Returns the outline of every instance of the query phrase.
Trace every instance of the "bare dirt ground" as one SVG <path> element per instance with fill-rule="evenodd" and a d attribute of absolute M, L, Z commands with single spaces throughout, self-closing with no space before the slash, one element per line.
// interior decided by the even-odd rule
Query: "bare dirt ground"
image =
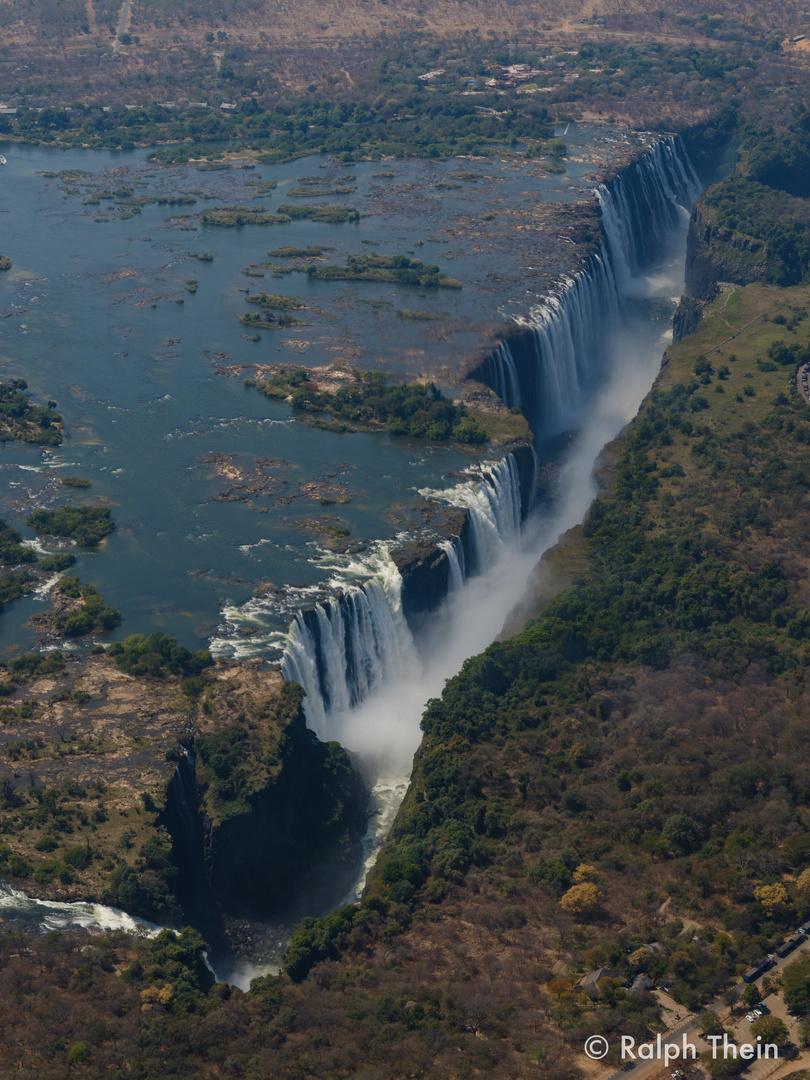
<path fill-rule="evenodd" d="M 518 44 L 544 41 L 548 34 L 581 36 L 586 27 L 590 37 L 650 37 L 688 44 L 697 37 L 705 44 L 713 41 L 694 31 L 688 20 L 699 18 L 706 7 L 697 0 L 685 0 L 670 12 L 647 0 L 433 0 L 396 0 L 395 4 L 371 0 L 235 0 L 217 6 L 180 0 L 168 7 L 131 1 L 131 14 L 124 4 L 128 32 L 139 35 L 142 43 L 177 50 L 188 44 L 201 45 L 212 29 L 227 32 L 228 41 L 266 42 L 268 50 L 287 47 L 330 47 L 342 42 L 400 35 L 409 31 L 438 37 L 456 37 L 468 33 L 483 37 L 514 38 Z M 55 22 L 56 0 L 0 0 L 0 19 L 5 43 L 42 47 L 60 41 L 63 46 L 109 44 L 109 5 L 102 0 L 69 0 L 59 5 L 60 21 Z M 796 0 L 749 2 L 745 0 L 715 0 L 710 13 L 717 20 L 733 19 L 753 30 L 767 30 L 788 41 L 805 30 L 805 6 Z"/>

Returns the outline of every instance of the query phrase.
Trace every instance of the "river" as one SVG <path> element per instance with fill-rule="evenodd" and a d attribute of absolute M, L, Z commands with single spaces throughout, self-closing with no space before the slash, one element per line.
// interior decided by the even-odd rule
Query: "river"
<path fill-rule="evenodd" d="M 503 238 L 514 224 L 507 213 L 530 186 L 535 198 L 579 198 L 606 146 L 604 132 L 578 132 L 582 161 L 560 178 L 528 176 L 510 161 L 476 167 L 476 181 L 453 181 L 470 163 L 351 165 L 352 206 L 367 195 L 371 214 L 354 224 L 206 229 L 146 198 L 184 190 L 230 205 L 252 196 L 247 184 L 278 181 L 260 200 L 272 209 L 295 178 L 327 163 L 317 159 L 281 166 L 167 177 L 137 154 L 92 155 L 16 147 L 0 177 L 0 212 L 14 213 L 3 243 L 15 267 L 1 282 L 0 372 L 25 378 L 36 395 L 58 400 L 69 436 L 61 448 L 43 451 L 14 444 L 0 446 L 0 470 L 7 482 L 2 513 L 21 532 L 29 509 L 72 501 L 58 480 L 67 473 L 89 478 L 91 498 L 112 505 L 118 528 L 101 550 L 80 553 L 76 571 L 124 613 L 120 635 L 162 629 L 193 648 L 206 643 L 222 656 L 263 656 L 306 687 L 308 723 L 323 737 L 336 738 L 359 757 L 375 789 L 365 864 L 348 899 L 355 898 L 406 787 L 424 705 L 464 663 L 497 636 L 541 554 L 583 516 L 594 493 L 593 465 L 603 445 L 633 416 L 657 373 L 682 282 L 687 209 L 700 187 L 677 143 L 651 144 L 638 165 L 599 191 L 607 243 L 578 273 L 560 259 L 561 242 L 537 231 L 531 267 L 525 235 L 515 245 L 521 257 L 504 269 Z M 529 419 L 540 447 L 549 436 L 565 436 L 556 493 L 531 507 L 512 460 L 472 458 L 457 448 L 364 433 L 338 435 L 299 424 L 285 404 L 269 401 L 229 375 L 257 363 L 355 361 L 403 374 L 445 373 L 507 313 L 519 322 L 490 352 L 477 375 Z M 330 294 L 301 274 L 273 278 L 272 291 L 305 298 L 317 312 L 312 326 L 256 343 L 247 339 L 237 321 L 258 268 L 275 245 L 335 245 L 335 259 L 373 247 L 387 253 L 420 252 L 440 230 L 444 260 L 430 255 L 464 286 L 445 295 L 408 297 L 390 286 L 343 282 Z M 401 584 L 388 554 L 392 544 L 420 533 L 419 503 L 426 497 L 470 511 L 474 556 L 448 543 L 449 592 L 441 608 L 416 631 L 402 611 Z M 35 641 L 24 623 L 46 596 L 28 598 L 3 615 L 2 644 L 7 651 Z M 329 551 L 312 523 L 323 519 L 323 495 L 340 495 L 325 515 L 350 533 L 349 551 Z M 502 218 L 490 241 L 443 246 L 469 222 L 497 212 Z M 271 477 L 264 494 L 223 499 L 223 463 L 241 478 Z M 434 306 L 447 320 L 443 335 L 394 314 L 404 304 Z M 146 193 L 133 214 L 122 189 Z"/>

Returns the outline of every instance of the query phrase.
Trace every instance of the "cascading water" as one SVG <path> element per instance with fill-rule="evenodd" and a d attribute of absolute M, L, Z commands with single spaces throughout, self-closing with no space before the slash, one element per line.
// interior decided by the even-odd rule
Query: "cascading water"
<path fill-rule="evenodd" d="M 306 691 L 305 708 L 308 724 L 322 738 L 334 738 L 329 717 L 346 715 L 386 679 L 419 678 L 421 666 L 418 649 L 402 608 L 402 576 L 391 558 L 389 545 L 379 544 L 372 555 L 341 569 L 341 578 L 349 573 L 366 576 L 366 581 L 346 585 L 337 595 L 295 615 L 281 664 L 286 679 L 300 683 Z M 448 593 L 461 588 L 467 577 L 490 567 L 504 544 L 513 540 L 519 533 L 521 521 L 520 477 L 513 455 L 472 467 L 469 480 L 446 490 L 423 489 L 419 494 L 468 510 L 472 540 L 466 553 L 460 537 L 439 543 L 449 560 Z"/>
<path fill-rule="evenodd" d="M 604 251 L 589 259 L 583 270 L 566 279 L 560 295 L 548 297 L 543 307 L 534 309 L 524 328 L 500 343 L 496 351 L 471 373 L 470 377 L 486 384 L 510 407 L 520 407 L 536 436 L 550 437 L 574 427 L 581 412 L 583 397 L 589 397 L 606 367 L 605 343 L 621 323 L 621 302 L 610 260 Z"/>
<path fill-rule="evenodd" d="M 634 292 L 634 276 L 659 258 L 666 248 L 670 237 L 701 190 L 701 185 L 679 140 L 673 137 L 659 142 L 628 169 L 608 183 L 600 185 L 596 192 L 600 205 L 608 249 L 621 292 L 626 295 Z"/>
<path fill-rule="evenodd" d="M 612 340 L 623 321 L 627 300 L 647 293 L 647 286 L 638 274 L 664 255 L 702 187 L 680 140 L 674 137 L 657 143 L 617 177 L 596 189 L 606 239 L 599 253 L 590 257 L 578 273 L 565 279 L 559 294 L 550 297 L 526 319 L 469 376 L 489 386 L 510 407 L 521 407 L 537 439 L 545 439 L 577 427 L 584 403 L 594 398 L 610 368 Z"/>
<path fill-rule="evenodd" d="M 504 544 L 514 541 L 521 529 L 522 504 L 518 471 L 512 454 L 498 461 L 484 463 L 469 471 L 472 475 L 469 481 L 444 490 L 434 489 L 420 489 L 420 495 L 469 510 L 473 541 L 473 566 L 470 570 L 480 572 L 492 564 Z"/>
<path fill-rule="evenodd" d="M 342 594 L 296 614 L 282 661 L 282 671 L 287 681 L 297 681 L 306 691 L 305 708 L 309 726 L 322 738 L 329 738 L 328 715 L 332 712 L 344 712 L 357 704 L 387 674 L 400 673 L 413 667 L 416 661 L 413 639 L 402 609 L 401 594 L 401 576 L 384 545 L 357 570 L 374 574 L 365 582 L 348 586 Z"/>
<path fill-rule="evenodd" d="M 462 588 L 465 580 L 465 563 L 463 547 L 457 541 L 443 540 L 439 545 L 444 552 L 448 561 L 449 569 L 448 596 L 454 594 Z"/>
<path fill-rule="evenodd" d="M 657 142 L 619 176 L 597 188 L 606 237 L 600 252 L 591 256 L 579 272 L 565 279 L 560 291 L 533 310 L 517 332 L 502 342 L 471 376 L 489 385 L 509 407 L 519 406 L 541 440 L 580 427 L 587 403 L 598 398 L 615 365 L 614 346 L 627 313 L 626 301 L 648 288 L 637 275 L 664 251 L 701 187 L 680 140 L 672 138 Z M 385 545 L 379 545 L 371 558 L 352 568 L 361 580 L 341 586 L 335 596 L 295 615 L 281 663 L 286 678 L 300 682 L 306 690 L 305 708 L 310 726 L 322 737 L 335 737 L 334 717 L 345 717 L 384 681 L 419 677 L 419 652 L 403 611 L 401 578 Z M 517 541 L 529 499 L 513 455 L 472 467 L 469 480 L 446 490 L 423 489 L 419 494 L 468 511 L 471 537 L 465 553 L 460 540 L 441 544 L 449 561 L 447 592 L 456 591 L 471 575 L 491 568 L 503 549 Z"/>
<path fill-rule="evenodd" d="M 8 882 L 0 880 L 0 914 L 4 920 L 26 928 L 43 932 L 58 930 L 83 929 L 92 932 L 124 931 L 134 936 L 155 937 L 162 928 L 146 920 L 134 917 L 118 909 L 95 903 L 82 901 L 66 902 L 35 899 L 12 887 Z"/>

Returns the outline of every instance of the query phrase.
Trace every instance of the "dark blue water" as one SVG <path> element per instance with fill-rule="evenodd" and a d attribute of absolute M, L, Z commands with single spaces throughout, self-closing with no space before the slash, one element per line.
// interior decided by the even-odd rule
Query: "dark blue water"
<path fill-rule="evenodd" d="M 306 221 L 278 227 L 226 229 L 201 226 L 193 215 L 212 205 L 262 205 L 272 211 L 304 174 L 342 183 L 346 172 L 316 157 L 284 165 L 211 172 L 157 167 L 140 152 L 88 153 L 10 146 L 0 176 L 1 249 L 15 264 L 0 280 L 0 377 L 24 377 L 34 398 L 56 400 L 67 424 L 63 447 L 46 451 L 13 443 L 0 445 L 1 514 L 28 537 L 25 519 L 33 507 L 92 501 L 111 505 L 118 529 L 97 551 L 80 551 L 76 571 L 124 613 L 123 625 L 111 636 L 162 629 L 192 647 L 206 644 L 222 625 L 223 608 L 244 603 L 258 585 L 315 587 L 334 571 L 324 569 L 323 528 L 348 529 L 350 544 L 386 539 L 419 526 L 419 488 L 446 486 L 469 459 L 457 450 L 378 435 L 326 433 L 295 422 L 287 405 L 267 400 L 241 383 L 252 367 L 284 361 L 320 365 L 336 362 L 428 375 L 457 361 L 499 317 L 502 304 L 523 297 L 520 260 L 502 250 L 516 214 L 531 216 L 537 200 L 579 197 L 584 175 L 612 149 L 599 132 L 573 132 L 582 160 L 570 163 L 566 177 L 543 177 L 536 165 L 523 162 L 361 163 L 349 167 L 358 191 L 320 201 L 355 206 L 366 215 L 357 223 L 327 225 Z M 420 290 L 382 283 L 314 282 L 302 274 L 244 276 L 243 269 L 272 261 L 266 252 L 280 246 L 331 245 L 330 261 L 342 262 L 347 253 L 413 254 L 462 280 L 462 290 Z M 263 333 L 261 342 L 249 341 L 237 317 L 248 309 L 246 288 L 302 297 L 311 309 L 298 314 L 313 325 Z M 3 614 L 0 641 L 4 649 L 36 642 L 23 623 L 47 601 L 31 597 Z M 239 501 L 218 501 L 229 482 L 221 468 L 272 477 L 274 494 L 243 493 Z M 132 206 L 132 198 L 192 192 L 199 202 L 188 207 Z M 282 633 L 301 596 L 280 596 L 276 631 Z M 553 245 L 544 263 L 536 235 L 530 244 L 533 261 L 553 269 L 561 244 Z M 81 493 L 58 483 L 65 474 L 87 477 L 93 486 Z M 446 316 L 433 322 L 403 319 L 398 310 L 426 310 Z M 90 175 L 49 178 L 38 173 L 80 169 Z M 276 190 L 257 196 L 255 183 L 278 179 Z M 457 170 L 479 173 L 475 181 L 450 179 Z M 348 502 L 321 505 L 323 492 Z M 86 205 L 105 190 L 120 196 Z M 198 279 L 197 293 L 188 292 L 188 279 Z M 194 257 L 202 251 L 213 254 L 211 263 Z"/>

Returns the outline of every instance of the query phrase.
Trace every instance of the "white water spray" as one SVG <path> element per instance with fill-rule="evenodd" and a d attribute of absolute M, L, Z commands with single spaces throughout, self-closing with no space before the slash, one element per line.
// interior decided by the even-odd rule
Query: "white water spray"
<path fill-rule="evenodd" d="M 342 579 L 350 573 L 366 579 L 347 585 L 333 597 L 295 615 L 281 665 L 286 679 L 300 683 L 307 693 L 304 704 L 308 725 L 322 738 L 342 741 L 343 720 L 377 688 L 394 680 L 418 684 L 421 677 L 421 659 L 402 605 L 402 578 L 391 557 L 389 545 L 378 544 L 373 554 L 340 569 Z M 473 466 L 469 471 L 470 479 L 446 490 L 421 489 L 420 494 L 468 510 L 472 538 L 469 561 L 459 540 L 440 543 L 449 560 L 449 593 L 459 590 L 470 573 L 482 573 L 494 564 L 504 546 L 514 541 L 520 531 L 521 507 L 519 476 L 514 458 L 510 456 Z"/>
<path fill-rule="evenodd" d="M 541 556 L 565 531 L 581 521 L 594 496 L 593 467 L 601 448 L 633 417 L 659 369 L 676 300 L 682 290 L 687 208 L 696 196 L 700 187 L 685 155 L 674 139 L 658 144 L 620 178 L 599 190 L 606 236 L 605 247 L 527 322 L 520 356 L 505 341 L 481 367 L 479 375 L 511 406 L 520 404 L 537 434 L 549 435 L 576 428 L 579 432 L 564 460 L 554 509 L 530 517 L 521 530 L 520 498 L 514 458 L 483 465 L 477 478 L 446 491 L 422 491 L 424 495 L 470 509 L 475 551 L 484 554 L 483 573 L 463 575 L 464 587 L 452 589 L 418 639 L 421 664 L 417 678 L 412 665 L 404 672 L 391 671 L 352 706 L 329 710 L 320 717 L 331 736 L 359 755 L 372 775 L 380 778 L 373 795 L 391 818 L 409 777 L 412 756 L 420 741 L 419 721 L 427 700 L 441 694 L 446 680 L 457 672 L 467 658 L 480 652 L 498 635 L 510 613 L 524 603 L 527 579 Z M 622 228 L 622 214 L 634 212 L 648 222 L 656 221 L 651 242 L 641 245 L 637 231 Z M 367 857 L 356 891 L 358 896 L 373 856 Z M 648 300 L 646 307 L 624 302 L 633 298 Z M 377 823 L 373 848 L 383 840 Z"/>
<path fill-rule="evenodd" d="M 134 936 L 155 937 L 163 927 L 130 915 L 118 909 L 91 902 L 67 902 L 44 900 L 30 897 L 5 881 L 0 881 L 0 912 L 4 918 L 33 926 L 41 932 L 81 928 L 93 932 L 123 931 Z"/>
<path fill-rule="evenodd" d="M 501 344 L 471 375 L 493 389 L 509 407 L 520 406 L 538 440 L 578 427 L 587 405 L 601 393 L 613 370 L 612 343 L 627 319 L 626 301 L 650 297 L 650 285 L 644 271 L 669 259 L 670 249 L 686 228 L 689 208 L 702 188 L 679 140 L 672 138 L 657 143 L 623 173 L 596 189 L 606 240 L 599 254 L 592 256 L 578 273 L 564 279 L 560 293 L 548 298 L 517 325 L 522 328 Z"/>

